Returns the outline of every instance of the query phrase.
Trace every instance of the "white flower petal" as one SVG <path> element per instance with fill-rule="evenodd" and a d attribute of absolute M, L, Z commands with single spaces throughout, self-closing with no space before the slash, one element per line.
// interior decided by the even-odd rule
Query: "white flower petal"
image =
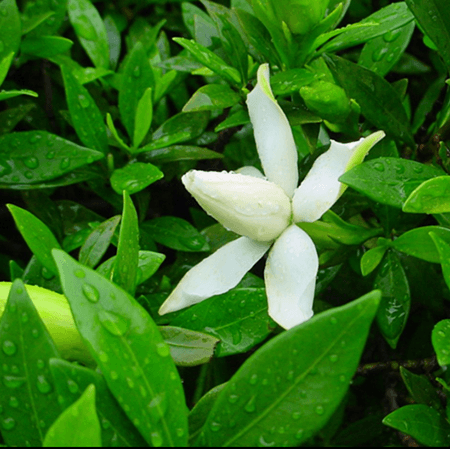
<path fill-rule="evenodd" d="M 193 170 L 182 176 L 182 181 L 186 188 L 198 202 L 208 214 L 212 216 L 228 229 L 258 241 L 271 241 L 278 237 L 288 225 L 291 217 L 291 202 L 281 187 L 267 180 L 235 173 L 219 172 L 206 172 Z"/>
<path fill-rule="evenodd" d="M 262 173 L 256 168 L 252 166 L 243 166 L 235 171 L 236 173 L 248 176 L 251 176 L 262 179 L 266 179 L 266 178 L 263 173 Z"/>
<path fill-rule="evenodd" d="M 269 315 L 282 327 L 289 329 L 311 318 L 313 314 L 312 306 L 314 298 L 315 285 L 318 268 L 318 257 L 315 245 L 307 233 L 295 225 L 290 225 L 276 241 L 269 254 L 265 270 L 265 282 L 269 308 Z"/>
<path fill-rule="evenodd" d="M 238 284 L 243 277 L 266 252 L 271 245 L 267 243 L 256 242 L 244 236 L 225 245 L 188 271 L 178 285 L 160 308 L 159 313 L 161 315 L 179 310 L 202 301 L 212 296 L 224 293 L 233 288 Z"/>
<path fill-rule="evenodd" d="M 282 187 L 288 196 L 292 197 L 294 191 L 298 184 L 298 169 L 297 164 L 298 156 L 291 128 L 285 115 L 272 94 L 269 81 L 269 64 L 263 64 L 258 71 L 258 82 L 254 89 L 247 97 L 247 103 L 255 137 L 257 147 L 264 171 L 268 179 Z"/>

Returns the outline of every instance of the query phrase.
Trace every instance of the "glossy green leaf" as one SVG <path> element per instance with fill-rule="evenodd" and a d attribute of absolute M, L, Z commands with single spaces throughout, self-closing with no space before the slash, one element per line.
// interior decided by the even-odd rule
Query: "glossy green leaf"
<path fill-rule="evenodd" d="M 433 214 L 446 213 L 450 212 L 450 176 L 440 176 L 424 182 L 413 191 L 406 200 L 402 208 L 404 212 Z"/>
<path fill-rule="evenodd" d="M 8 100 L 8 99 L 23 95 L 31 96 L 34 97 L 38 97 L 38 94 L 35 92 L 30 90 L 22 89 L 23 90 L 18 90 L 0 91 L 0 101 Z"/>
<path fill-rule="evenodd" d="M 119 135 L 119 134 L 115 126 L 111 116 L 109 113 L 107 113 L 106 120 L 108 128 L 116 142 L 117 142 L 118 146 L 128 152 L 132 152 L 130 148 L 123 140 Z"/>
<path fill-rule="evenodd" d="M 45 268 L 55 275 L 58 272 L 52 256 L 51 251 L 54 248 L 61 248 L 54 235 L 46 225 L 32 214 L 26 210 L 10 204 L 7 205 L 7 206 L 15 221 L 16 225 L 30 249 L 36 256 Z"/>
<path fill-rule="evenodd" d="M 47 36 L 37 37 L 31 36 L 24 39 L 21 44 L 21 52 L 25 54 L 44 59 L 69 51 L 73 44 L 72 40 L 58 36 Z"/>
<path fill-rule="evenodd" d="M 136 111 L 136 115 L 134 123 L 133 145 L 135 149 L 141 144 L 148 132 L 150 128 L 152 121 L 153 112 L 152 95 L 152 88 L 147 88 L 139 101 L 137 105 Z"/>
<path fill-rule="evenodd" d="M 436 247 L 442 268 L 443 276 L 446 283 L 450 289 L 450 239 L 446 238 L 444 240 L 433 231 L 429 234 Z"/>
<path fill-rule="evenodd" d="M 417 21 L 438 49 L 439 53 L 446 63 L 448 71 L 450 68 L 450 12 L 448 8 L 448 3 L 444 0 L 406 0 L 406 3 L 414 15 Z"/>
<path fill-rule="evenodd" d="M 77 145 L 70 141 L 44 131 L 31 131 L 8 134 L 0 137 L 0 146 L 2 150 L 0 154 L 0 184 L 29 184 L 40 183 L 51 180 L 105 157 L 102 153 Z"/>
<path fill-rule="evenodd" d="M 131 195 L 144 189 L 163 177 L 164 175 L 157 167 L 150 163 L 137 162 L 135 163 L 126 165 L 126 166 L 120 169 L 115 169 L 110 178 L 111 185 L 115 192 L 122 196 L 122 191 L 126 191 Z"/>
<path fill-rule="evenodd" d="M 91 267 L 95 267 L 100 261 L 106 252 L 112 241 L 114 234 L 121 219 L 121 216 L 115 216 L 105 221 L 93 230 L 88 236 L 80 250 L 79 255 L 79 261 L 84 265 Z"/>
<path fill-rule="evenodd" d="M 113 274 L 113 281 L 133 296 L 135 291 L 138 268 L 139 238 L 139 230 L 137 213 L 133 203 L 127 191 L 123 191 L 123 210 L 116 258 L 114 263 Z"/>
<path fill-rule="evenodd" d="M 34 36 L 49 36 L 56 33 L 63 23 L 66 16 L 67 1 L 61 1 L 43 0 L 38 2 L 26 2 L 24 6 L 24 12 L 22 18 L 23 22 L 22 34 L 29 33 Z"/>
<path fill-rule="evenodd" d="M 14 130 L 17 124 L 28 116 L 29 118 L 29 113 L 36 108 L 36 105 L 32 103 L 20 105 L 15 108 L 10 108 L 5 111 L 0 112 L 0 135 L 9 133 Z"/>
<path fill-rule="evenodd" d="M 208 446 L 234 446 L 247 447 L 256 445 L 273 446 L 296 446 L 307 440 L 323 427 L 343 398 L 356 369 L 373 319 L 380 299 L 380 292 L 374 291 L 349 304 L 321 313 L 310 320 L 272 339 L 249 358 L 231 379 L 218 398 L 204 426 L 199 442 Z"/>
<path fill-rule="evenodd" d="M 108 141 L 103 117 L 95 102 L 89 93 L 72 74 L 70 69 L 62 65 L 61 69 L 64 81 L 66 98 L 70 113 L 72 123 L 80 140 L 88 147 L 104 153 L 108 152 Z"/>
<path fill-rule="evenodd" d="M 170 348 L 171 355 L 176 365 L 188 367 L 208 363 L 214 354 L 214 350 L 219 342 L 218 339 L 207 334 L 177 327 L 169 326 L 164 326 L 159 328 L 163 338 Z"/>
<path fill-rule="evenodd" d="M 400 367 L 400 373 L 410 395 L 411 395 L 415 402 L 429 406 L 439 410 L 442 408 L 441 402 L 438 394 L 435 388 L 427 378 L 423 375 L 418 375 L 413 373 L 402 367 Z"/>
<path fill-rule="evenodd" d="M 182 112 L 172 117 L 162 124 L 152 135 L 152 141 L 143 147 L 139 148 L 135 153 L 140 153 L 162 148 L 168 147 L 177 143 L 184 142 L 200 136 L 204 132 L 209 121 L 209 111 L 200 111 L 196 112 Z"/>
<path fill-rule="evenodd" d="M 308 85 L 316 79 L 316 75 L 310 71 L 305 69 L 299 68 L 288 70 L 287 71 L 279 72 L 272 76 L 270 80 L 271 85 L 274 95 L 287 95 L 297 91 L 302 87 Z"/>
<path fill-rule="evenodd" d="M 321 52 L 326 52 L 330 53 L 364 43 L 379 36 L 384 35 L 405 25 L 413 21 L 414 17 L 404 2 L 398 2 L 381 9 L 373 14 L 360 21 L 358 25 L 370 25 L 368 28 L 367 26 L 349 29 L 338 36 L 326 44 L 321 48 Z"/>
<path fill-rule="evenodd" d="M 94 384 L 90 384 L 80 398 L 60 415 L 48 431 L 44 441 L 43 447 L 102 447 L 100 423 L 96 411 L 95 401 L 96 391 Z M 80 417 L 82 417 L 82 421 L 80 423 Z"/>
<path fill-rule="evenodd" d="M 89 223 L 105 221 L 104 220 L 101 215 L 74 201 L 66 200 L 57 201 L 57 206 L 63 222 L 64 233 L 67 235 L 73 234 L 78 231 L 87 228 Z"/>
<path fill-rule="evenodd" d="M 17 54 L 20 46 L 21 38 L 21 23 L 19 11 L 15 0 L 3 0 L 0 4 L 0 59 L 4 58 L 12 52 Z"/>
<path fill-rule="evenodd" d="M 111 15 L 107 15 L 104 19 L 104 23 L 107 34 L 110 51 L 110 65 L 114 70 L 116 67 L 120 56 L 122 43 L 121 40 L 121 35 L 116 23 Z"/>
<path fill-rule="evenodd" d="M 398 430 L 409 435 L 422 444 L 433 447 L 448 447 L 450 444 L 450 425 L 441 414 L 434 409 L 425 405 L 418 404 L 416 405 L 408 405 L 398 409 L 383 419 L 383 424 Z"/>
<path fill-rule="evenodd" d="M 185 446 L 187 442 L 187 418 L 181 381 L 173 361 L 170 356 L 170 349 L 164 342 L 157 327 L 144 309 L 124 291 L 100 275 L 78 263 L 62 251 L 55 251 L 54 256 L 59 269 L 64 292 L 70 303 L 78 329 L 88 344 L 104 376 L 109 388 L 133 423 L 139 430 L 146 441 L 154 446 Z"/>
<path fill-rule="evenodd" d="M 0 87 L 6 77 L 12 63 L 14 57 L 14 53 L 12 52 L 3 57 L 0 61 Z"/>
<path fill-rule="evenodd" d="M 374 287 L 382 291 L 382 297 L 376 318 L 380 330 L 383 336 L 392 348 L 395 349 L 398 341 L 406 325 L 411 305 L 411 295 L 408 280 L 404 269 L 397 255 L 390 250 L 386 255 L 380 266 L 375 280 Z"/>
<path fill-rule="evenodd" d="M 442 176 L 445 173 L 440 169 L 413 161 L 388 157 L 390 158 L 380 158 L 368 161 L 355 167 L 340 177 L 339 180 L 361 193 L 378 202 L 394 207 L 401 208 L 408 197 L 417 187 L 425 181 Z"/>
<path fill-rule="evenodd" d="M 109 68 L 109 47 L 107 33 L 102 19 L 99 13 L 93 4 L 88 0 L 68 0 L 68 12 L 70 21 L 81 44 L 91 60 L 96 67 Z"/>
<path fill-rule="evenodd" d="M 220 76 L 225 80 L 232 84 L 240 86 L 241 82 L 241 77 L 239 73 L 235 68 L 228 65 L 218 56 L 210 50 L 194 41 L 181 38 L 174 38 L 173 40 L 189 51 L 196 60 Z"/>
<path fill-rule="evenodd" d="M 441 263 L 440 252 L 435 247 L 436 236 L 447 244 L 450 244 L 450 229 L 437 226 L 425 226 L 423 227 L 415 228 L 403 234 L 392 242 L 392 246 L 396 249 L 409 255 L 434 263 Z M 433 233 L 436 235 L 432 238 L 429 233 Z"/>
<path fill-rule="evenodd" d="M 167 162 L 171 162 L 185 160 L 195 160 L 216 159 L 223 158 L 223 155 L 214 151 L 202 147 L 186 145 L 176 145 L 153 150 L 148 151 L 144 155 L 145 159 L 151 162 L 158 162 L 162 163 Z"/>
<path fill-rule="evenodd" d="M 50 359 L 50 367 L 54 380 L 56 389 L 60 399 L 60 405 L 65 409 L 69 407 L 81 397 L 82 393 L 91 384 L 95 385 L 96 395 L 96 408 L 101 425 L 102 441 L 104 447 L 111 447 L 115 446 L 128 447 L 142 447 L 146 446 L 145 442 L 122 410 L 110 391 L 109 391 L 104 378 L 100 373 L 60 359 Z"/>
<path fill-rule="evenodd" d="M 73 75 L 78 81 L 80 84 L 84 85 L 91 82 L 103 77 L 113 74 L 114 72 L 105 68 L 101 67 L 96 68 L 92 67 L 83 67 L 69 57 L 65 55 L 57 55 L 50 58 L 49 59 L 53 62 L 61 67 L 65 66 L 69 68 Z"/>
<path fill-rule="evenodd" d="M 378 246 L 370 249 L 364 253 L 361 259 L 360 263 L 361 271 L 364 277 L 369 274 L 378 266 L 382 259 L 388 248 L 388 245 L 384 244 L 379 244 L 378 242 Z"/>
<path fill-rule="evenodd" d="M 228 116 L 225 120 L 215 127 L 214 131 L 217 132 L 221 131 L 221 130 L 230 128 L 243 125 L 251 122 L 250 121 L 249 115 L 246 109 L 239 107 L 236 111 Z"/>
<path fill-rule="evenodd" d="M 3 412 L 0 421 L 4 441 L 9 446 L 41 446 L 44 440 L 45 433 L 59 414 L 59 408 L 49 367 L 49 359 L 59 357 L 58 351 L 45 326 L 41 320 L 21 280 L 17 279 L 13 284 L 9 293 L 9 298 L 0 322 L 0 328 L 2 351 L 0 351 L 0 363 L 4 367 L 0 389 L 0 404 Z"/>
<path fill-rule="evenodd" d="M 340 85 L 344 88 L 349 98 L 354 98 L 361 108 L 362 114 L 379 129 L 383 130 L 388 134 L 395 138 L 405 142 L 414 147 L 414 140 L 410 130 L 409 121 L 401 99 L 396 90 L 385 80 L 375 73 L 349 61 L 334 55 L 325 55 L 324 57 L 330 69 Z"/>
<path fill-rule="evenodd" d="M 182 251 L 192 252 L 205 251 L 209 251 L 209 246 L 204 236 L 202 236 L 189 222 L 177 217 L 166 216 L 153 219 L 145 222 L 141 225 L 144 230 L 148 232 L 155 241 L 170 248 Z"/>
<path fill-rule="evenodd" d="M 135 128 L 135 122 L 137 115 L 138 106 L 141 100 L 148 88 L 154 89 L 154 75 L 148 59 L 147 54 L 142 43 L 138 42 L 129 55 L 124 66 L 121 84 L 119 92 L 119 109 L 122 122 L 126 129 L 130 138 L 134 138 Z"/>
<path fill-rule="evenodd" d="M 226 293 L 219 295 L 189 308 L 176 317 L 171 323 L 172 325 L 207 333 L 221 340 L 216 350 L 217 357 L 221 357 L 245 352 L 264 340 L 275 326 L 273 322 L 268 315 L 267 299 L 264 288 L 236 288 Z"/>
<path fill-rule="evenodd" d="M 412 21 L 401 27 L 386 33 L 382 36 L 373 39 L 366 43 L 360 55 L 358 64 L 376 73 L 381 76 L 385 76 L 393 68 L 409 45 L 416 23 Z"/>
<path fill-rule="evenodd" d="M 432 343 L 437 356 L 438 361 L 439 365 L 444 366 L 450 365 L 450 320 L 446 319 L 448 320 L 443 320 L 436 324 L 432 332 Z"/>
<path fill-rule="evenodd" d="M 212 110 L 222 109 L 234 106 L 235 104 L 239 102 L 241 98 L 239 94 L 232 90 L 228 85 L 214 84 L 208 84 L 198 89 L 189 100 L 183 108 L 183 112 L 193 111 Z"/>
<path fill-rule="evenodd" d="M 170 70 L 167 72 L 156 81 L 154 99 L 155 103 L 159 102 L 165 95 L 171 94 L 172 90 L 175 89 L 179 82 L 183 77 L 183 75 L 179 75 L 178 71 L 174 70 Z"/>

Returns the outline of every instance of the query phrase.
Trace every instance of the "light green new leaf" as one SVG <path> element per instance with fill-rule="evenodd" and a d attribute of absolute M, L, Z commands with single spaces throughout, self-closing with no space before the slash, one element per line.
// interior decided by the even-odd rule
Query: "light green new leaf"
<path fill-rule="evenodd" d="M 145 91 L 143 95 L 139 101 L 136 110 L 136 115 L 134 125 L 133 143 L 133 147 L 136 148 L 141 144 L 148 132 L 152 123 L 153 111 L 152 94 L 152 90 L 149 86 Z"/>
<path fill-rule="evenodd" d="M 164 176 L 164 174 L 154 165 L 150 163 L 136 162 L 135 163 L 129 164 L 122 168 L 115 170 L 112 174 L 110 179 L 111 185 L 115 192 L 122 196 L 122 191 L 126 191 L 131 195 L 144 189 Z"/>
<path fill-rule="evenodd" d="M 47 270 L 54 274 L 58 273 L 55 263 L 52 256 L 51 251 L 54 247 L 60 249 L 61 247 L 53 234 L 47 226 L 42 221 L 26 210 L 11 204 L 8 204 L 7 206 L 15 221 L 16 225 L 30 249 L 33 253 Z"/>
<path fill-rule="evenodd" d="M 82 46 L 95 66 L 109 69 L 109 47 L 107 34 L 104 23 L 99 13 L 90 0 L 68 0 L 68 12 L 70 21 Z"/>
<path fill-rule="evenodd" d="M 402 209 L 404 212 L 433 214 L 446 213 L 450 212 L 450 176 L 447 175 L 434 178 L 424 182 L 413 191 L 406 200 Z"/>
<path fill-rule="evenodd" d="M 369 330 L 380 300 L 380 292 L 374 291 L 349 304 L 321 313 L 310 320 L 276 337 L 262 347 L 245 362 L 223 390 L 213 406 L 197 443 L 210 447 L 219 446 L 229 447 L 276 446 L 298 446 L 310 438 L 324 426 L 344 397 L 358 364 Z"/>
<path fill-rule="evenodd" d="M 53 254 L 57 263 L 64 292 L 69 301 L 78 329 L 86 341 L 104 376 L 109 388 L 127 415 L 149 444 L 156 446 L 185 446 L 187 442 L 187 413 L 181 381 L 167 346 L 153 321 L 146 311 L 130 296 L 123 290 L 92 270 L 83 266 L 61 251 L 55 250 Z"/>
<path fill-rule="evenodd" d="M 33 91 L 25 89 L 20 90 L 0 91 L 0 101 L 8 100 L 8 99 L 23 95 L 31 96 L 34 97 L 38 97 L 37 93 Z"/>
<path fill-rule="evenodd" d="M 108 149 L 108 142 L 106 129 L 102 115 L 96 104 L 88 91 L 73 75 L 71 70 L 67 67 L 63 65 L 61 68 L 64 82 L 66 98 L 70 113 L 72 123 L 80 140 L 88 147 L 99 151 L 105 154 Z"/>
<path fill-rule="evenodd" d="M 95 387 L 93 383 L 87 387 L 79 400 L 65 410 L 57 419 L 48 431 L 44 441 L 43 447 L 102 447 L 100 423 L 96 412 L 95 401 Z"/>
<path fill-rule="evenodd" d="M 46 431 L 59 414 L 59 407 L 49 367 L 49 359 L 59 357 L 58 351 L 29 296 L 22 281 L 18 279 L 13 283 L 9 293 L 9 298 L 0 322 L 1 347 L 0 356 L 0 364 L 4 367 L 0 389 L 0 404 L 3 414 L 1 421 L 2 429 L 2 435 L 7 445 L 13 447 L 20 446 L 38 447 L 42 445 Z"/>
<path fill-rule="evenodd" d="M 123 193 L 123 210 L 116 258 L 114 263 L 113 274 L 113 281 L 133 296 L 135 292 L 139 259 L 138 260 L 139 246 L 139 230 L 137 213 L 133 203 L 126 189 Z"/>

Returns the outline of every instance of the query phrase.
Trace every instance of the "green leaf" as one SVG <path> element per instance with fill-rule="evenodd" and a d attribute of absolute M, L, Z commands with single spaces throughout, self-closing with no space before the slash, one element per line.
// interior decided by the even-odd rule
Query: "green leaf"
<path fill-rule="evenodd" d="M 425 181 L 412 192 L 406 200 L 402 208 L 404 212 L 417 213 L 437 214 L 450 212 L 450 175 L 438 177 Z"/>
<path fill-rule="evenodd" d="M 400 372 L 405 385 L 413 399 L 418 403 L 433 407 L 438 410 L 442 408 L 441 402 L 436 390 L 428 379 L 423 375 L 417 375 L 400 366 Z"/>
<path fill-rule="evenodd" d="M 381 129 L 395 138 L 408 143 L 411 147 L 415 146 L 413 137 L 410 130 L 409 121 L 401 99 L 396 90 L 385 80 L 375 73 L 345 59 L 332 55 L 324 55 L 324 58 L 339 83 L 345 90 L 349 98 L 355 99 L 361 108 L 362 114 L 379 129 Z"/>
<path fill-rule="evenodd" d="M 295 68 L 297 69 L 293 69 L 277 73 L 271 77 L 270 81 L 273 92 L 275 96 L 280 95 L 287 95 L 297 91 L 302 87 L 310 84 L 316 79 L 316 75 L 308 70 L 300 68 Z"/>
<path fill-rule="evenodd" d="M 143 147 L 139 148 L 135 153 L 140 153 L 162 148 L 168 147 L 177 143 L 188 141 L 200 136 L 208 126 L 210 111 L 199 111 L 197 112 L 183 112 L 173 116 L 165 122 L 153 133 L 151 142 Z"/>
<path fill-rule="evenodd" d="M 450 249 L 449 242 L 450 244 L 450 239 L 446 238 L 444 240 L 433 231 L 429 234 L 433 241 L 436 247 L 442 268 L 443 276 L 446 283 L 450 289 Z"/>
<path fill-rule="evenodd" d="M 174 38 L 173 40 L 189 51 L 196 60 L 220 76 L 231 84 L 239 86 L 241 85 L 241 77 L 238 71 L 234 68 L 228 65 L 218 56 L 210 50 L 194 41 L 181 38 Z"/>
<path fill-rule="evenodd" d="M 264 288 L 236 288 L 226 293 L 219 295 L 195 305 L 189 308 L 176 317 L 171 323 L 172 325 L 207 333 L 221 340 L 216 350 L 216 357 L 222 357 L 246 352 L 268 337 L 275 325 L 268 315 L 267 299 Z"/>
<path fill-rule="evenodd" d="M 27 117 L 29 117 L 32 110 L 36 109 L 36 105 L 32 103 L 22 104 L 15 108 L 10 108 L 6 111 L 0 112 L 0 135 L 6 134 L 11 132 L 16 126 L 20 122 Z"/>
<path fill-rule="evenodd" d="M 128 152 L 132 152 L 130 148 L 123 140 L 119 135 L 117 129 L 116 129 L 113 121 L 111 115 L 107 112 L 106 120 L 108 128 L 110 131 L 112 135 L 118 144 L 118 146 Z"/>
<path fill-rule="evenodd" d="M 363 255 L 360 262 L 361 271 L 363 276 L 367 276 L 369 274 L 378 266 L 382 259 L 389 246 L 388 244 L 379 244 L 379 238 L 378 242 L 378 246 L 367 251 Z"/>
<path fill-rule="evenodd" d="M 157 327 L 144 309 L 124 291 L 100 275 L 78 263 L 62 251 L 55 251 L 54 256 L 59 270 L 64 292 L 70 303 L 79 331 L 87 342 L 101 370 L 110 389 L 132 422 L 139 430 L 147 442 L 155 446 L 185 446 L 187 442 L 187 418 L 181 381 L 173 361 L 170 356 L 170 349 L 164 342 Z"/>
<path fill-rule="evenodd" d="M 153 112 L 152 95 L 152 88 L 147 88 L 139 101 L 137 105 L 136 111 L 136 115 L 134 123 L 133 145 L 135 149 L 140 145 L 146 136 L 150 128 L 152 121 Z"/>
<path fill-rule="evenodd" d="M 142 447 L 146 446 L 145 442 L 120 407 L 109 390 L 103 376 L 97 372 L 59 359 L 50 359 L 50 368 L 55 382 L 55 386 L 59 396 L 61 406 L 65 409 L 69 407 L 81 397 L 83 391 L 91 384 L 95 385 L 96 395 L 96 407 L 99 419 L 102 425 L 101 429 L 103 446 L 108 447 L 118 446 L 123 447 Z"/>
<path fill-rule="evenodd" d="M 79 261 L 84 265 L 91 267 L 95 267 L 101 260 L 110 245 L 117 227 L 121 219 L 121 216 L 115 216 L 103 222 L 90 233 L 80 250 L 79 255 Z"/>
<path fill-rule="evenodd" d="M 30 36 L 24 39 L 21 44 L 21 53 L 41 58 L 46 59 L 59 54 L 68 52 L 74 43 L 70 40 L 59 36 L 44 36 L 40 37 Z"/>
<path fill-rule="evenodd" d="M 240 95 L 231 89 L 228 85 L 209 84 L 198 89 L 189 100 L 183 108 L 183 112 L 193 111 L 212 110 L 222 109 L 234 106 L 234 105 L 240 101 Z"/>
<path fill-rule="evenodd" d="M 41 320 L 21 280 L 17 279 L 12 285 L 6 306 L 0 322 L 0 330 L 2 350 L 0 354 L 0 363 L 4 367 L 0 389 L 0 403 L 3 413 L 1 420 L 2 433 L 5 443 L 9 446 L 23 446 L 38 447 L 42 445 L 45 433 L 60 412 L 49 367 L 49 359 L 59 357 L 58 351 L 45 326 Z"/>
<path fill-rule="evenodd" d="M 101 428 L 96 411 L 95 402 L 95 388 L 94 384 L 90 384 L 78 401 L 65 410 L 57 419 L 48 431 L 44 441 L 43 447 L 102 447 L 101 436 Z M 82 429 L 80 429 L 80 417 L 82 417 Z"/>
<path fill-rule="evenodd" d="M 425 405 L 408 405 L 398 409 L 383 419 L 383 424 L 398 430 L 409 435 L 422 444 L 433 447 L 448 447 L 450 444 L 450 425 L 441 414 L 434 409 Z"/>
<path fill-rule="evenodd" d="M 15 221 L 16 225 L 30 249 L 33 253 L 47 270 L 54 274 L 58 272 L 52 256 L 51 251 L 54 248 L 61 248 L 58 242 L 48 227 L 40 220 L 26 210 L 10 204 L 7 205 L 7 206 Z"/>
<path fill-rule="evenodd" d="M 6 77 L 13 60 L 14 56 L 14 55 L 13 51 L 9 54 L 4 56 L 0 61 L 0 87 Z"/>
<path fill-rule="evenodd" d="M 177 217 L 167 216 L 162 216 L 142 223 L 142 228 L 150 234 L 155 241 L 163 245 L 176 250 L 191 252 L 209 251 L 209 246 L 206 240 L 189 222 Z"/>
<path fill-rule="evenodd" d="M 40 183 L 51 180 L 105 157 L 102 153 L 77 145 L 70 141 L 44 131 L 31 131 L 8 134 L 0 137 L 0 147 L 2 151 L 0 155 L 0 184 L 29 184 Z"/>
<path fill-rule="evenodd" d="M 129 164 L 120 169 L 114 170 L 110 179 L 111 185 L 115 192 L 122 196 L 122 191 L 126 191 L 131 195 L 144 189 L 158 180 L 163 178 L 164 174 L 157 167 L 150 163 L 137 162 L 135 163 Z"/>
<path fill-rule="evenodd" d="M 15 0 L 2 0 L 0 4 L 0 60 L 12 53 L 17 54 L 21 41 L 21 23 L 19 11 Z"/>
<path fill-rule="evenodd" d="M 36 92 L 29 90 L 23 89 L 21 90 L 0 91 L 0 101 L 2 101 L 19 96 L 24 95 L 35 97 L 38 97 L 38 94 Z"/>
<path fill-rule="evenodd" d="M 214 132 L 218 132 L 222 130 L 250 123 L 249 115 L 247 110 L 239 106 L 236 108 L 232 108 L 236 111 L 231 113 L 225 120 L 215 127 Z"/>
<path fill-rule="evenodd" d="M 450 365 L 450 320 L 446 319 L 448 320 L 443 320 L 436 324 L 432 332 L 432 343 L 437 356 L 438 362 L 440 366 L 445 366 Z"/>
<path fill-rule="evenodd" d="M 433 42 L 437 48 L 446 65 L 448 70 L 450 70 L 450 12 L 448 8 L 448 3 L 444 0 L 406 0 L 406 3 L 414 15 L 419 24 Z"/>
<path fill-rule="evenodd" d="M 344 32 L 323 46 L 320 51 L 329 53 L 333 52 L 364 43 L 370 40 L 395 30 L 413 21 L 414 17 L 404 2 L 398 2 L 381 9 L 373 14 L 358 22 L 359 27 L 350 29 Z M 360 27 L 366 24 L 374 25 L 369 27 Z"/>
<path fill-rule="evenodd" d="M 22 36 L 26 35 L 43 23 L 49 18 L 55 15 L 55 12 L 49 10 L 41 14 L 33 15 L 30 18 L 26 15 L 22 15 L 21 19 L 22 23 Z"/>
<path fill-rule="evenodd" d="M 403 234 L 392 242 L 392 246 L 396 249 L 410 255 L 427 261 L 433 263 L 441 263 L 440 252 L 442 250 L 437 251 L 435 244 L 437 237 L 447 244 L 450 244 L 450 229 L 437 226 L 424 226 L 409 231 Z M 436 234 L 433 237 L 430 233 Z"/>
<path fill-rule="evenodd" d="M 22 30 L 22 34 L 30 33 L 34 36 L 49 36 L 55 34 L 64 22 L 66 15 L 67 1 L 61 1 L 44 0 L 37 2 L 26 2 L 24 6 L 24 12 L 22 17 L 23 23 Z"/>
<path fill-rule="evenodd" d="M 148 88 L 154 89 L 154 75 L 148 59 L 147 54 L 142 43 L 138 42 L 129 55 L 124 66 L 121 84 L 119 92 L 119 109 L 122 122 L 126 129 L 130 138 L 134 138 L 135 128 L 135 122 L 137 114 L 138 105 Z"/>
<path fill-rule="evenodd" d="M 72 74 L 70 69 L 62 65 L 61 69 L 64 81 L 66 98 L 70 113 L 72 123 L 80 140 L 88 147 L 104 153 L 108 152 L 108 141 L 103 118 L 101 113 L 88 91 L 79 82 Z"/>
<path fill-rule="evenodd" d="M 186 145 L 175 145 L 167 147 L 148 151 L 143 155 L 148 161 L 161 163 L 185 160 L 195 160 L 216 159 L 223 158 L 223 155 L 214 151 L 202 147 Z"/>
<path fill-rule="evenodd" d="M 116 68 L 120 55 L 122 43 L 121 39 L 121 35 L 119 30 L 115 21 L 111 15 L 107 15 L 104 19 L 104 23 L 107 34 L 110 51 L 110 66 L 114 69 Z"/>
<path fill-rule="evenodd" d="M 138 219 L 135 207 L 127 191 L 123 191 L 123 210 L 116 258 L 114 263 L 113 276 L 113 281 L 133 296 L 135 291 L 138 268 L 139 238 L 139 234 Z"/>
<path fill-rule="evenodd" d="M 380 158 L 368 161 L 355 167 L 340 177 L 339 180 L 361 193 L 376 201 L 393 207 L 402 208 L 404 203 L 413 191 L 423 182 L 433 178 L 440 177 L 445 173 L 440 169 L 413 161 L 388 157 L 390 158 Z"/>
<path fill-rule="evenodd" d="M 403 26 L 371 40 L 365 44 L 359 58 L 358 64 L 374 72 L 383 77 L 391 70 L 400 59 L 410 42 L 415 26 L 415 21 L 411 22 Z"/>
<path fill-rule="evenodd" d="M 375 280 L 374 287 L 382 291 L 382 297 L 376 318 L 380 330 L 383 336 L 392 348 L 395 349 L 398 341 L 406 325 L 411 305 L 411 295 L 408 280 L 404 269 L 397 255 L 393 252 L 389 251 L 381 264 Z"/>
<path fill-rule="evenodd" d="M 102 67 L 108 69 L 110 65 L 109 60 L 109 47 L 107 34 L 103 20 L 95 7 L 89 0 L 68 0 L 68 12 L 70 21 L 81 44 L 91 60 L 96 67 Z"/>
<path fill-rule="evenodd" d="M 274 446 L 298 446 L 310 438 L 324 426 L 345 395 L 357 366 L 380 299 L 380 292 L 374 291 L 349 304 L 321 313 L 310 320 L 276 337 L 267 343 L 248 359 L 231 379 L 216 401 L 204 427 L 199 442 L 208 446 L 235 446 L 250 447 L 255 445 Z"/>
<path fill-rule="evenodd" d="M 163 338 L 170 348 L 171 355 L 176 365 L 188 367 L 208 363 L 214 354 L 214 350 L 220 340 L 207 334 L 177 327 L 169 326 L 164 326 L 159 328 Z"/>

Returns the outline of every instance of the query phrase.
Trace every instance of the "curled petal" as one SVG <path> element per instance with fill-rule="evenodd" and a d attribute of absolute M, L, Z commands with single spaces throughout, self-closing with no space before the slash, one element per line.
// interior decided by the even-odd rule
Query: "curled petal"
<path fill-rule="evenodd" d="M 371 148 L 380 140 L 384 137 L 384 132 L 378 132 L 354 142 L 344 144 L 331 140 L 331 145 L 328 151 L 321 155 L 315 162 L 305 179 L 295 191 L 292 203 L 295 222 L 313 222 L 321 218 L 322 215 L 332 207 L 345 190 L 346 186 L 340 183 L 339 179 L 347 170 L 360 163 Z"/>
<path fill-rule="evenodd" d="M 193 170 L 182 176 L 182 181 L 187 189 L 208 214 L 212 216 L 227 228 L 237 233 L 258 241 L 273 241 L 288 226 L 291 215 L 291 202 L 281 187 L 269 181 L 250 176 L 235 173 L 219 172 L 206 172 Z"/>
<path fill-rule="evenodd" d="M 314 298 L 315 285 L 318 268 L 318 255 L 314 244 L 308 234 L 295 225 L 290 225 L 276 241 L 269 254 L 265 270 L 265 282 L 269 308 L 269 315 L 282 327 L 289 329 L 311 318 L 313 314 L 312 306 Z"/>
<path fill-rule="evenodd" d="M 297 152 L 291 128 L 284 113 L 276 101 L 271 90 L 269 80 L 269 66 L 265 64 L 258 69 L 258 82 L 254 89 L 247 97 L 247 103 L 256 141 L 258 151 L 265 174 L 269 180 L 281 186 L 290 198 L 298 184 Z"/>
<path fill-rule="evenodd" d="M 233 288 L 238 284 L 243 277 L 265 253 L 271 245 L 267 243 L 256 242 L 246 237 L 242 237 L 225 245 L 191 269 L 182 279 L 178 285 L 160 308 L 159 313 L 161 315 L 179 310 L 202 301 L 212 296 L 224 293 Z"/>

